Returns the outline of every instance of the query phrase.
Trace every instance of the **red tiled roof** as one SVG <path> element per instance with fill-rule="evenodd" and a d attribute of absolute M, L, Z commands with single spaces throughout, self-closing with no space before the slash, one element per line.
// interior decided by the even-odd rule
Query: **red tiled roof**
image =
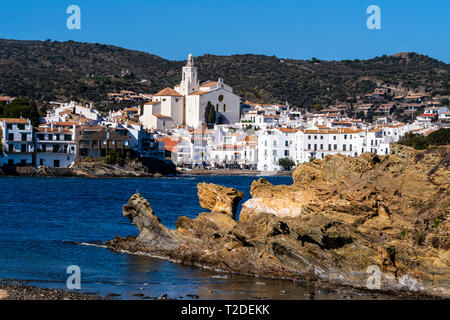
<path fill-rule="evenodd" d="M 28 123 L 28 119 L 20 118 L 0 118 L 0 121 L 5 121 L 6 123 L 13 124 L 26 124 Z"/>
<path fill-rule="evenodd" d="M 219 83 L 217 82 L 208 82 L 199 86 L 202 87 L 210 87 L 215 85 Z"/>
<path fill-rule="evenodd" d="M 160 91 L 156 94 L 153 96 L 176 96 L 181 97 L 183 96 L 174 90 L 174 89 L 168 87 Z"/>

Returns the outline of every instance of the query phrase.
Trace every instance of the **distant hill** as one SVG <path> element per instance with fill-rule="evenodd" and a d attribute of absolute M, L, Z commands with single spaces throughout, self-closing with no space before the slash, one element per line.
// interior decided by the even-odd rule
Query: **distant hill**
<path fill-rule="evenodd" d="M 330 104 L 340 100 L 345 100 L 348 95 L 358 95 L 370 92 L 381 82 L 413 88 L 423 87 L 434 94 L 450 95 L 450 65 L 429 57 L 413 53 L 402 53 L 392 56 L 384 56 L 366 60 L 320 61 L 316 59 L 308 60 L 283 59 L 261 55 L 240 55 L 222 56 L 206 55 L 194 58 L 199 71 L 199 81 L 215 80 L 221 77 L 245 100 L 269 103 L 283 103 L 287 101 L 292 105 L 311 107 L 316 104 Z M 85 101 L 93 101 L 102 109 L 106 110 L 110 107 L 105 102 L 107 93 L 124 89 L 132 90 L 143 93 L 154 93 L 165 87 L 171 87 L 180 82 L 181 68 L 186 61 L 172 61 L 147 53 L 107 45 L 72 42 L 4 40 L 0 39 L 0 93 L 12 96 L 22 96 L 45 101 L 71 99 Z"/>

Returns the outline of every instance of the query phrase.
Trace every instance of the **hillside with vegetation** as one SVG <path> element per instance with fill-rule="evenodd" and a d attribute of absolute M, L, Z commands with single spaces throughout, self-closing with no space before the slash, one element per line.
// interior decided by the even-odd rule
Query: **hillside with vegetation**
<path fill-rule="evenodd" d="M 199 81 L 215 80 L 221 77 L 245 100 L 268 103 L 283 103 L 287 101 L 292 105 L 301 106 L 309 108 L 317 104 L 325 105 L 345 100 L 349 96 L 361 95 L 370 92 L 380 83 L 408 88 L 422 88 L 433 94 L 450 95 L 450 65 L 432 58 L 414 53 L 403 53 L 392 56 L 384 56 L 366 60 L 321 61 L 317 59 L 307 60 L 283 59 L 261 55 L 240 55 L 222 56 L 206 55 L 194 58 L 199 71 Z M 0 94 L 25 97 L 41 101 L 63 100 L 94 101 L 99 109 L 107 110 L 112 107 L 107 103 L 107 92 L 114 92 L 122 90 L 131 90 L 142 93 L 154 93 L 166 87 L 172 87 L 181 80 L 181 68 L 186 61 L 172 61 L 150 54 L 107 45 L 75 42 L 0 40 Z"/>

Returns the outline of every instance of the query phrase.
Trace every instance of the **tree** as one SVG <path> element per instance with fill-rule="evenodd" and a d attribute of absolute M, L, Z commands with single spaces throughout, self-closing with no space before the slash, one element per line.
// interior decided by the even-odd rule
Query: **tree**
<path fill-rule="evenodd" d="M 17 98 L 10 103 L 0 108 L 0 117 L 7 118 L 25 118 L 30 119 L 33 126 L 39 125 L 39 113 L 35 102 L 30 100 L 26 98 Z"/>
<path fill-rule="evenodd" d="M 214 124 L 216 121 L 216 112 L 213 105 L 212 105 L 210 101 L 208 101 L 207 106 L 206 106 L 204 115 L 205 123 L 209 125 Z"/>
<path fill-rule="evenodd" d="M 450 101 L 449 98 L 445 98 L 441 99 L 441 104 L 445 106 L 449 106 L 450 105 Z"/>
<path fill-rule="evenodd" d="M 284 168 L 284 170 L 289 170 L 296 165 L 294 161 L 292 159 L 288 158 L 282 158 L 277 161 L 280 163 L 278 164 Z"/>

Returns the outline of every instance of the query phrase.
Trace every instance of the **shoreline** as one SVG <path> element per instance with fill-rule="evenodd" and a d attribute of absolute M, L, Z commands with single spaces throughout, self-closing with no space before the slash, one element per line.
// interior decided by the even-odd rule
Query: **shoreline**
<path fill-rule="evenodd" d="M 93 179 L 104 178 L 163 178 L 203 176 L 236 176 L 259 177 L 277 176 L 280 177 L 290 177 L 293 173 L 290 171 L 268 172 L 246 170 L 197 170 L 178 172 L 175 174 L 169 174 L 151 173 L 138 175 L 130 174 L 126 175 L 122 174 L 85 175 L 76 174 L 70 171 L 70 168 L 66 168 L 69 170 L 65 170 L 60 173 L 58 171 L 54 171 L 44 174 L 32 173 L 0 174 L 0 178 L 24 177 L 39 178 L 50 177 L 73 178 L 89 178 Z"/>
<path fill-rule="evenodd" d="M 105 297 L 106 298 L 93 294 L 84 293 L 73 291 L 66 291 L 61 289 L 45 288 L 24 284 L 28 281 L 22 280 L 16 280 L 0 279 L 0 301 L 5 300 L 106 300 L 111 298 Z"/>
<path fill-rule="evenodd" d="M 267 172 L 255 170 L 243 170 L 239 169 L 235 170 L 220 170 L 214 169 L 210 170 L 204 169 L 193 169 L 190 171 L 185 171 L 177 173 L 180 176 L 252 176 L 256 177 L 267 176 L 292 176 L 292 171 L 285 171 Z"/>

